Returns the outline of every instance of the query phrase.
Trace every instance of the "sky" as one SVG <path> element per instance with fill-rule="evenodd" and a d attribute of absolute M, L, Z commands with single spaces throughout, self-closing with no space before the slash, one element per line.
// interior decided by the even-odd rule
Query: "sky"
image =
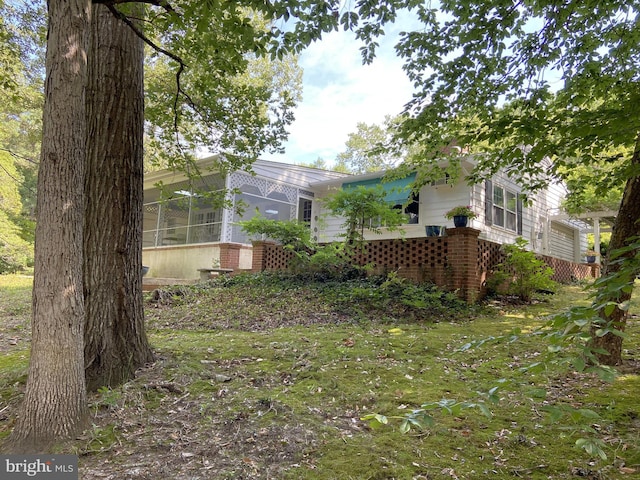
<path fill-rule="evenodd" d="M 299 63 L 303 70 L 303 99 L 295 111 L 296 120 L 289 128 L 289 140 L 284 144 L 285 154 L 263 154 L 262 158 L 286 163 L 307 164 L 321 158 L 331 165 L 339 153 L 343 151 L 349 134 L 356 132 L 358 122 L 382 124 L 386 115 L 397 115 L 411 98 L 413 89 L 410 82 L 402 70 L 402 61 L 395 57 L 394 45 L 401 27 L 391 26 L 380 43 L 376 58 L 372 64 L 363 66 L 358 43 L 351 32 L 333 32 L 312 45 L 301 54 Z"/>

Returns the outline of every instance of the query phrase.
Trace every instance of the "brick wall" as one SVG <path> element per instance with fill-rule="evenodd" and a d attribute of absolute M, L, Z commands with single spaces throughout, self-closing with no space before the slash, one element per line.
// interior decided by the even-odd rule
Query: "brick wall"
<path fill-rule="evenodd" d="M 554 270 L 553 280 L 560 283 L 570 283 L 578 280 L 582 280 L 599 277 L 601 269 L 600 265 L 592 264 L 574 263 L 547 256 L 540 257 Z"/>
<path fill-rule="evenodd" d="M 384 240 L 375 240 L 368 242 L 365 252 L 353 260 L 360 265 L 371 265 L 374 274 L 385 274 L 394 270 L 400 276 L 416 282 L 429 282 L 451 291 L 456 291 L 461 297 L 470 302 L 474 302 L 486 294 L 486 281 L 493 269 L 502 259 L 501 246 L 495 243 L 479 239 L 479 230 L 466 227 L 447 229 L 447 236 Z M 286 269 L 293 254 L 282 249 L 280 245 L 268 242 L 254 242 L 252 272 Z M 598 276 L 600 267 L 587 264 L 579 264 L 546 256 L 542 257 L 554 270 L 554 280 L 563 283 Z"/>

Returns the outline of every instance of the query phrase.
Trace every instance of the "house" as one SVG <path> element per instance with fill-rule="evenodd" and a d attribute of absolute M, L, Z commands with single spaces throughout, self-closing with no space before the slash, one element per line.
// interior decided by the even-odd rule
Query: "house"
<path fill-rule="evenodd" d="M 417 194 L 412 194 L 410 187 L 415 178 L 412 174 L 404 179 L 386 183 L 382 180 L 383 172 L 361 175 L 347 178 L 331 179 L 315 183 L 312 187 L 317 201 L 338 188 L 347 188 L 358 185 L 373 186 L 380 184 L 388 191 L 387 200 L 400 208 L 404 208 L 411 222 L 402 227 L 404 238 L 424 237 L 426 233 L 425 226 L 439 226 L 442 233 L 455 225 L 444 217 L 445 212 L 458 205 L 470 206 L 477 215 L 467 226 L 480 230 L 479 238 L 500 244 L 513 243 L 518 236 L 528 240 L 530 249 L 537 253 L 572 262 L 582 263 L 587 244 L 586 235 L 588 224 L 574 220 L 565 215 L 557 215 L 561 210 L 561 202 L 567 192 L 563 184 L 558 183 L 550 184 L 545 190 L 532 195 L 529 202 L 524 202 L 523 189 L 503 171 L 482 183 L 469 186 L 463 177 L 475 167 L 472 157 L 461 160 L 462 177 L 454 182 L 449 176 L 445 176 L 422 187 Z M 331 218 L 323 208 L 321 202 L 315 202 L 314 218 L 324 218 L 323 228 L 318 230 L 317 241 L 328 242 L 337 240 L 341 232 L 342 219 Z M 367 240 L 397 238 L 398 232 L 386 232 L 380 234 L 370 232 L 364 236 Z"/>
<path fill-rule="evenodd" d="M 313 168 L 260 160 L 253 164 L 253 174 L 239 171 L 225 175 L 216 167 L 219 157 L 211 156 L 198 162 L 202 177 L 191 182 L 184 173 L 165 170 L 146 174 L 144 182 L 143 241 L 143 264 L 149 267 L 148 277 L 191 279 L 199 278 L 198 269 L 216 266 L 250 270 L 252 262 L 251 241 L 236 223 L 241 219 L 249 219 L 258 211 L 265 217 L 280 220 L 291 220 L 312 221 L 311 212 L 315 194 L 310 186 L 318 182 L 346 177 L 345 174 Z M 240 213 L 233 208 L 223 208 L 198 192 L 224 190 L 229 203 L 235 206 L 242 206 L 244 213 Z"/>
<path fill-rule="evenodd" d="M 217 156 L 200 161 L 200 169 L 211 171 L 192 185 L 183 174 L 166 171 L 152 173 L 145 177 L 143 252 L 143 264 L 150 266 L 149 277 L 195 279 L 199 277 L 198 269 L 215 266 L 244 270 L 252 269 L 252 242 L 235 222 L 250 218 L 258 212 L 265 217 L 281 220 L 297 219 L 308 222 L 316 240 L 323 243 L 338 240 L 342 231 L 343 219 L 330 216 L 320 200 L 341 188 L 381 185 L 387 193 L 387 201 L 407 212 L 408 223 L 400 228 L 402 233 L 382 230 L 382 234 L 366 233 L 366 239 L 421 238 L 426 236 L 426 226 L 442 226 L 443 235 L 454 223 L 444 218 L 444 213 L 455 205 L 469 205 L 478 215 L 469 226 L 480 231 L 479 238 L 497 244 L 512 243 L 519 235 L 527 240 L 531 249 L 538 253 L 570 262 L 583 263 L 586 246 L 586 224 L 568 218 L 554 217 L 559 211 L 565 190 L 561 184 L 553 184 L 524 204 L 522 189 L 507 174 L 499 173 L 480 184 L 469 186 L 463 179 L 453 182 L 450 177 L 444 177 L 423 186 L 417 194 L 412 194 L 410 187 L 414 179 L 413 175 L 390 182 L 383 181 L 383 172 L 354 176 L 312 168 L 261 160 L 256 161 L 253 166 L 254 174 L 238 171 L 225 176 L 215 170 Z M 234 205 L 245 205 L 243 215 L 232 208 L 216 207 L 197 191 L 227 189 L 227 199 Z M 464 159 L 461 164 L 463 172 L 472 170 L 473 159 Z"/>

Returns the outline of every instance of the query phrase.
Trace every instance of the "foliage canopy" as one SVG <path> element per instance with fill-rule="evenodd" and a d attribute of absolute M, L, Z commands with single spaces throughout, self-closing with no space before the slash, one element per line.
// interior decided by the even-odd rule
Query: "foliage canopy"
<path fill-rule="evenodd" d="M 397 47 L 398 54 L 406 60 L 405 69 L 418 91 L 405 112 L 412 117 L 403 123 L 399 136 L 405 143 L 419 141 L 430 151 L 437 152 L 454 140 L 472 152 L 484 153 L 476 170 L 476 178 L 504 167 L 521 180 L 536 188 L 543 186 L 550 176 L 563 176 L 577 165 L 614 161 L 621 157 L 620 148 L 633 148 L 640 126 L 640 115 L 636 106 L 640 97 L 638 60 L 640 56 L 640 29 L 636 26 L 640 5 L 626 2 L 572 1 L 560 5 L 553 2 L 460 2 L 442 1 L 437 9 L 425 4 L 418 7 L 417 14 L 425 28 L 419 31 L 405 32 Z"/>

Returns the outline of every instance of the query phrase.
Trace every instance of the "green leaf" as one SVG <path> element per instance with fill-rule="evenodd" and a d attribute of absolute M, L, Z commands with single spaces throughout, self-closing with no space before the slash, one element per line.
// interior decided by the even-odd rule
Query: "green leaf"
<path fill-rule="evenodd" d="M 591 455 L 595 455 L 599 457 L 603 460 L 607 460 L 607 456 L 604 450 L 605 444 L 601 440 L 592 438 L 580 438 L 576 440 L 575 445 L 580 448 L 584 450 Z"/>
<path fill-rule="evenodd" d="M 594 411 L 589 409 L 581 409 L 577 410 L 579 411 L 582 417 L 593 420 L 600 419 L 600 415 Z"/>
<path fill-rule="evenodd" d="M 403 434 L 405 434 L 410 431 L 411 427 L 411 422 L 407 419 L 405 419 L 401 422 L 400 427 L 400 432 Z"/>
<path fill-rule="evenodd" d="M 584 371 L 586 365 L 584 359 L 581 357 L 574 357 L 573 362 L 574 368 L 575 366 L 576 371 L 580 372 Z"/>
<path fill-rule="evenodd" d="M 604 307 L 604 312 L 606 317 L 608 317 L 612 314 L 616 307 L 616 304 L 614 303 L 607 303 Z"/>
<path fill-rule="evenodd" d="M 383 415 L 375 413 L 371 413 L 373 414 L 368 414 L 362 417 L 361 416 L 361 420 L 368 422 L 369 426 L 373 429 L 380 427 L 380 426 L 388 424 L 388 418 Z"/>
<path fill-rule="evenodd" d="M 485 403 L 479 403 L 478 402 L 477 407 L 481 412 L 484 415 L 488 418 L 492 418 L 492 413 Z"/>
<path fill-rule="evenodd" d="M 564 412 L 560 408 L 552 406 L 543 406 L 542 409 L 550 414 L 550 422 L 554 423 L 558 422 L 564 415 Z"/>

